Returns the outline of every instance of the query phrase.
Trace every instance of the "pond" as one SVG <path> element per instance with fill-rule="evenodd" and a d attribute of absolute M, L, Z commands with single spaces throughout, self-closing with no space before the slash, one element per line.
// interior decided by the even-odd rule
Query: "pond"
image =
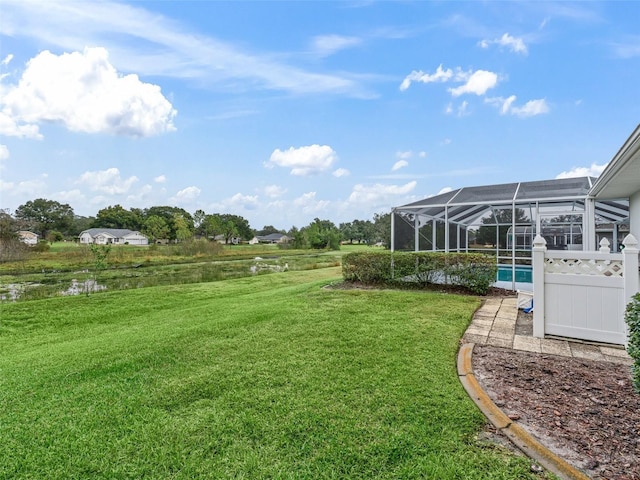
<path fill-rule="evenodd" d="M 209 282 L 256 275 L 283 272 L 290 270 L 301 270 L 330 267 L 340 265 L 340 255 L 319 254 L 264 258 L 258 257 L 250 259 L 166 265 L 145 267 L 114 268 L 101 271 L 98 276 L 87 270 L 76 272 L 53 272 L 29 275 L 22 281 L 16 281 L 15 275 L 6 283 L 0 281 L 0 301 L 31 300 L 66 295 L 94 294 L 98 292 L 150 287 L 155 286 Z"/>

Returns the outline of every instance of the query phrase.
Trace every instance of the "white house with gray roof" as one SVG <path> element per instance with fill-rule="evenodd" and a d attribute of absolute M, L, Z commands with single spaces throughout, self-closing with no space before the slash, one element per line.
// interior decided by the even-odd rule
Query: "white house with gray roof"
<path fill-rule="evenodd" d="M 80 244 L 123 245 L 148 245 L 149 241 L 147 237 L 140 232 L 127 229 L 93 228 L 81 232 L 79 238 Z"/>

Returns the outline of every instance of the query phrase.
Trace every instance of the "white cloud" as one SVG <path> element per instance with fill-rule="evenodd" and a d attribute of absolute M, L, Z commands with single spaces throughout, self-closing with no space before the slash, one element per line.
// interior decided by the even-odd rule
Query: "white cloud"
<path fill-rule="evenodd" d="M 0 60 L 0 65 L 5 66 L 9 64 L 12 60 L 14 58 L 13 54 L 8 54 L 1 62 Z"/>
<path fill-rule="evenodd" d="M 12 182 L 7 182 L 3 181 L 0 177 L 0 190 L 2 190 L 4 192 L 8 192 L 12 191 L 14 187 L 14 183 Z"/>
<path fill-rule="evenodd" d="M 512 107 L 513 101 L 514 103 L 516 99 L 516 95 L 512 95 L 506 99 L 503 103 L 500 109 L 500 113 L 503 115 L 509 113 Z"/>
<path fill-rule="evenodd" d="M 236 194 L 219 202 L 213 203 L 206 207 L 210 210 L 243 215 L 246 212 L 254 212 L 254 217 L 256 211 L 258 211 L 260 207 L 264 207 L 264 203 L 260 203 L 258 195 L 245 195 L 241 193 L 236 193 Z M 267 204 L 267 212 L 270 205 L 279 203 L 278 201 Z"/>
<path fill-rule="evenodd" d="M 49 176 L 46 174 L 42 174 L 35 179 L 22 181 L 17 183 L 11 182 L 2 182 L 2 189 L 4 193 L 11 192 L 12 195 L 19 196 L 24 196 L 30 198 L 37 198 L 46 195 L 47 189 L 47 185 L 46 181 Z"/>
<path fill-rule="evenodd" d="M 136 192 L 127 196 L 127 200 L 130 204 L 139 205 L 146 202 L 146 200 L 150 198 L 153 191 L 153 187 L 149 184 L 145 184 L 142 188 L 136 190 Z"/>
<path fill-rule="evenodd" d="M 177 112 L 162 94 L 159 86 L 140 81 L 136 74 L 121 76 L 109 62 L 107 49 L 101 48 L 85 48 L 83 52 L 66 53 L 58 56 L 48 51 L 43 51 L 29 61 L 17 85 L 9 86 L 0 106 L 3 114 L 16 124 L 23 123 L 32 128 L 43 122 L 52 122 L 62 124 L 69 130 L 90 133 L 106 133 L 138 137 L 145 137 L 175 130 L 172 121 Z"/>
<path fill-rule="evenodd" d="M 612 43 L 611 46 L 615 55 L 620 58 L 624 59 L 628 59 L 640 56 L 640 35 L 636 35 L 634 36 L 629 36 L 622 42 Z"/>
<path fill-rule="evenodd" d="M 0 110 L 0 134 L 3 135 L 21 138 L 42 139 L 43 137 L 39 132 L 39 128 L 37 125 L 29 124 L 18 124 L 18 121 Z"/>
<path fill-rule="evenodd" d="M 282 167 L 291 168 L 291 175 L 304 176 L 323 172 L 331 168 L 337 159 L 336 152 L 330 147 L 326 145 L 315 145 L 305 146 L 298 148 L 291 147 L 287 150 L 283 151 L 276 149 L 271 155 L 269 161 L 265 163 L 266 167 L 270 168 L 276 165 Z"/>
<path fill-rule="evenodd" d="M 325 57 L 333 54 L 339 51 L 356 46 L 362 43 L 360 38 L 350 36 L 332 35 L 314 36 L 312 45 L 314 52 L 321 57 Z"/>
<path fill-rule="evenodd" d="M 450 192 L 454 189 L 451 187 L 443 187 L 438 193 L 437 195 L 439 195 Z"/>
<path fill-rule="evenodd" d="M 465 83 L 457 87 L 448 89 L 452 96 L 455 97 L 468 93 L 470 94 L 483 95 L 490 89 L 495 87 L 498 83 L 499 79 L 497 74 L 493 72 L 484 70 L 469 71 L 465 72 L 459 66 L 455 70 L 449 69 L 443 69 L 441 64 L 433 74 L 425 73 L 421 71 L 413 71 L 404 79 L 400 86 L 401 91 L 407 90 L 412 82 L 432 83 L 437 82 L 441 83 L 448 82 L 463 82 Z M 451 106 L 448 106 L 446 112 L 450 113 L 453 111 Z"/>
<path fill-rule="evenodd" d="M 283 210 L 287 205 L 285 201 L 281 200 L 274 200 L 276 201 L 269 202 L 266 207 L 267 207 L 267 211 L 271 211 L 274 209 L 279 210 Z"/>
<path fill-rule="evenodd" d="M 283 187 L 276 185 L 269 185 L 264 188 L 264 193 L 267 197 L 272 198 L 276 198 L 280 197 L 286 193 L 287 189 Z"/>
<path fill-rule="evenodd" d="M 0 144 L 0 170 L 2 167 L 2 162 L 10 157 L 10 153 L 8 148 L 6 145 Z"/>
<path fill-rule="evenodd" d="M 347 169 L 342 168 L 338 168 L 331 174 L 334 176 L 338 178 L 350 175 L 350 171 Z"/>
<path fill-rule="evenodd" d="M 529 117 L 544 114 L 549 112 L 550 108 L 545 99 L 530 100 L 520 107 L 513 105 L 517 98 L 514 94 L 507 98 L 499 97 L 486 98 L 485 102 L 498 108 L 501 115 L 513 115 L 521 117 Z"/>
<path fill-rule="evenodd" d="M 405 195 L 414 190 L 417 184 L 416 180 L 403 185 L 387 185 L 377 184 L 368 186 L 360 184 L 355 185 L 349 197 L 349 202 L 360 204 L 368 204 L 374 206 L 386 205 L 391 203 L 392 199 L 400 195 Z"/>
<path fill-rule="evenodd" d="M 545 99 L 538 99 L 536 100 L 531 100 L 525 103 L 525 105 L 521 107 L 514 107 L 511 109 L 512 113 L 518 116 L 524 117 L 534 116 L 547 113 L 551 110 L 550 109 Z"/>
<path fill-rule="evenodd" d="M 325 200 L 316 200 L 316 192 L 308 192 L 297 198 L 293 201 L 293 205 L 297 208 L 302 210 L 303 213 L 308 214 L 314 214 L 326 211 L 332 202 Z"/>
<path fill-rule="evenodd" d="M 568 171 L 562 172 L 555 177 L 557 179 L 580 177 L 588 176 L 597 177 L 603 172 L 607 165 L 608 164 L 599 165 L 592 163 L 590 167 L 575 167 Z"/>
<path fill-rule="evenodd" d="M 158 184 L 166 183 L 166 176 L 164 175 L 159 175 L 153 179 L 155 183 L 160 183 Z"/>
<path fill-rule="evenodd" d="M 170 199 L 172 202 L 179 203 L 189 202 L 194 200 L 199 197 L 201 191 L 198 187 L 194 186 L 189 186 L 179 191 Z"/>
<path fill-rule="evenodd" d="M 479 46 L 483 48 L 487 48 L 493 44 L 508 48 L 512 52 L 521 54 L 526 55 L 528 54 L 528 49 L 522 38 L 517 38 L 505 33 L 501 37 L 497 39 L 489 40 L 484 39 L 479 42 Z"/>
<path fill-rule="evenodd" d="M 400 86 L 400 90 L 403 91 L 408 89 L 412 82 L 430 83 L 439 82 L 447 82 L 453 79 L 461 78 L 459 76 L 464 75 L 459 68 L 455 72 L 450 69 L 443 69 L 443 68 L 441 63 L 433 74 L 426 73 L 422 71 L 412 71 L 403 81 Z"/>
<path fill-rule="evenodd" d="M 73 204 L 82 204 L 86 203 L 86 198 L 84 194 L 78 189 L 74 189 L 69 191 L 61 191 L 54 194 L 53 197 L 58 201 L 69 204 L 73 206 Z"/>
<path fill-rule="evenodd" d="M 405 160 L 410 158 L 413 156 L 413 152 L 411 151 L 398 151 L 400 152 L 396 152 L 396 158 Z"/>
<path fill-rule="evenodd" d="M 244 195 L 240 193 L 237 193 L 224 202 L 228 207 L 242 208 L 248 210 L 256 209 L 260 205 L 258 196 Z"/>
<path fill-rule="evenodd" d="M 409 165 L 409 163 L 405 160 L 398 160 L 393 166 L 391 170 L 394 171 L 396 171 Z"/>
<path fill-rule="evenodd" d="M 422 158 L 426 158 L 427 154 L 427 152 L 425 151 L 420 151 L 418 154 L 419 157 Z"/>
<path fill-rule="evenodd" d="M 132 176 L 127 179 L 121 179 L 119 168 L 111 168 L 101 171 L 88 171 L 82 174 L 76 182 L 76 184 L 82 184 L 86 185 L 93 191 L 99 191 L 110 195 L 127 193 L 130 189 L 138 180 L 137 176 Z"/>
<path fill-rule="evenodd" d="M 468 103 L 466 100 L 462 102 L 458 108 L 457 112 L 457 116 L 460 117 L 468 115 L 469 113 L 467 109 L 469 104 Z"/>
<path fill-rule="evenodd" d="M 193 31 L 173 18 L 120 2 L 106 1 L 92 3 L 90 8 L 64 0 L 49 0 L 45 3 L 22 0 L 2 0 L 2 15 L 12 20 L 0 23 L 0 32 L 9 36 L 34 38 L 37 43 L 55 45 L 59 50 L 70 51 L 82 49 L 87 45 L 103 45 L 117 58 L 117 69 L 149 75 L 199 79 L 218 88 L 230 87 L 236 90 L 244 84 L 253 89 L 260 88 L 280 90 L 299 94 L 324 92 L 362 97 L 372 96 L 353 75 L 324 74 L 304 70 L 284 63 L 281 55 L 264 52 L 256 53 L 248 52 L 230 43 Z M 146 46 L 141 49 L 130 48 L 131 41 Z"/>
<path fill-rule="evenodd" d="M 498 82 L 498 75 L 493 72 L 482 70 L 477 70 L 468 77 L 465 84 L 455 88 L 448 89 L 452 96 L 456 97 L 465 94 L 483 95 L 490 89 L 495 87 Z"/>

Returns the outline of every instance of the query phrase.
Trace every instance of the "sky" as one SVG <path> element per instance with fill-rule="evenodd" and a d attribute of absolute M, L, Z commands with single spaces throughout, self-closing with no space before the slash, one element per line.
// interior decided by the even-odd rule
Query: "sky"
<path fill-rule="evenodd" d="M 244 216 L 256 230 L 268 225 L 281 229 L 306 226 L 317 217 L 337 224 L 389 212 L 391 208 L 461 187 L 599 174 L 640 121 L 640 2 L 356 1 L 132 1 L 1 0 L 0 9 L 0 208 L 12 211 L 29 200 L 44 198 L 70 204 L 78 215 L 95 216 L 100 209 L 118 204 L 128 209 L 164 205 Z"/>

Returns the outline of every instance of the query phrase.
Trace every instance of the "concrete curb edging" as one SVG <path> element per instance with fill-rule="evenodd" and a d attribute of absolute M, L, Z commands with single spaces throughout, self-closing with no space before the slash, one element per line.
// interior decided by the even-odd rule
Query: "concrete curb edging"
<path fill-rule="evenodd" d="M 513 422 L 490 398 L 482 388 L 473 374 L 472 361 L 472 355 L 475 343 L 464 343 L 458 353 L 457 367 L 459 379 L 470 397 L 492 424 L 526 455 L 536 461 L 542 466 L 562 479 L 571 480 L 590 480 L 588 476 L 546 448 L 520 426 Z"/>

